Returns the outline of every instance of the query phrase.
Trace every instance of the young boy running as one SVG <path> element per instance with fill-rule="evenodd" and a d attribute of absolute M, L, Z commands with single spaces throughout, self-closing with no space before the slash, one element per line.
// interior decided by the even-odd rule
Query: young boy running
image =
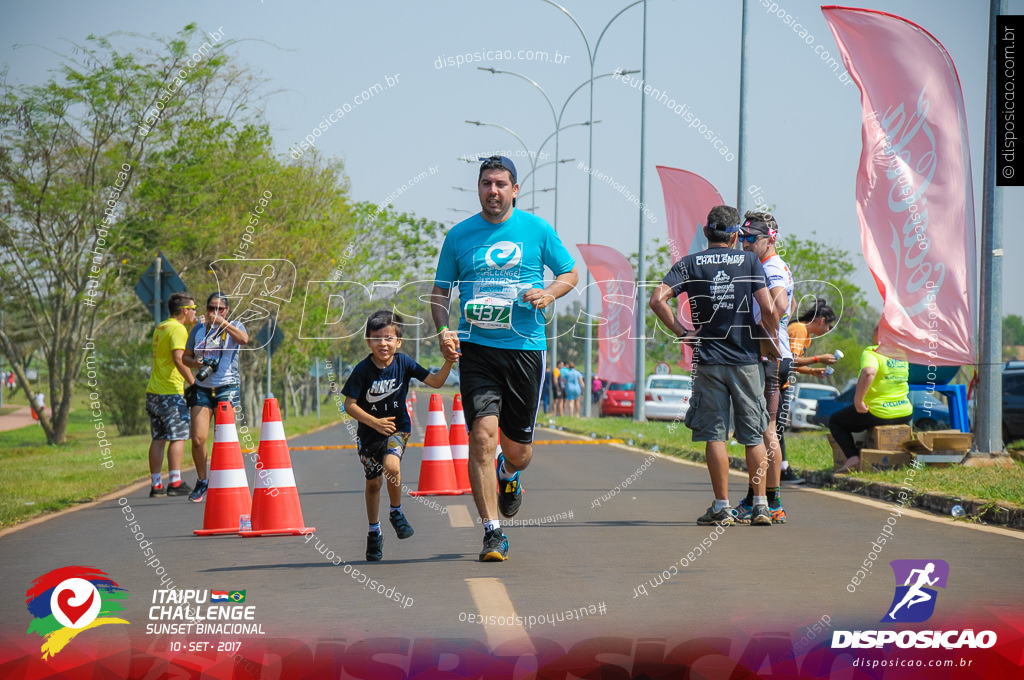
<path fill-rule="evenodd" d="M 390 503 L 390 521 L 399 539 L 410 538 L 415 532 L 402 512 L 400 462 L 411 433 L 411 425 L 406 406 L 406 397 L 410 380 L 414 378 L 435 389 L 443 385 L 454 362 L 447 360 L 437 373 L 431 373 L 406 354 L 398 352 L 402 344 L 402 318 L 389 310 L 379 310 L 367 319 L 365 337 L 371 353 L 355 367 L 342 389 L 346 411 L 359 422 L 357 433 L 358 453 L 365 472 L 365 497 L 369 531 L 367 539 L 366 558 L 369 562 L 383 560 L 383 539 L 379 518 L 380 491 L 385 475 Z"/>

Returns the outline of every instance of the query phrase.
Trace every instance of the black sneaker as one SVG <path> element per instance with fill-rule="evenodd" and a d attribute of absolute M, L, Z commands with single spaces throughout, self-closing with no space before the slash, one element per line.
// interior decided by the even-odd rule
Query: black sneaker
<path fill-rule="evenodd" d="M 192 492 L 192 488 L 183 481 L 180 481 L 176 484 L 168 484 L 166 492 L 168 496 L 178 496 L 187 495 Z"/>
<path fill-rule="evenodd" d="M 196 487 L 189 495 L 189 501 L 198 503 L 203 501 L 208 490 L 208 479 L 204 480 L 197 480 Z"/>
<path fill-rule="evenodd" d="M 483 542 L 483 548 L 479 555 L 479 561 L 503 561 L 508 559 L 508 539 L 499 528 L 486 533 Z"/>
<path fill-rule="evenodd" d="M 501 479 L 499 473 L 498 480 L 498 508 L 500 513 L 504 516 L 510 518 L 516 515 L 520 508 L 522 500 L 522 488 L 520 482 L 520 471 L 517 471 L 511 479 L 507 480 Z M 504 461 L 504 457 L 502 453 L 498 457 L 496 465 L 496 469 L 500 472 Z"/>
<path fill-rule="evenodd" d="M 796 475 L 796 474 L 791 467 L 787 467 L 781 471 L 781 483 L 784 485 L 798 485 L 806 483 L 804 479 Z"/>
<path fill-rule="evenodd" d="M 366 561 L 381 561 L 383 557 L 382 549 L 384 540 L 382 533 L 370 531 L 367 536 Z"/>
<path fill-rule="evenodd" d="M 411 526 L 402 512 L 397 510 L 390 512 L 389 518 L 391 524 L 395 530 L 398 538 L 403 539 L 409 538 L 414 534 L 414 530 Z"/>
<path fill-rule="evenodd" d="M 167 490 L 161 482 L 161 484 L 153 485 L 151 486 L 150 497 L 161 496 L 167 496 Z"/>

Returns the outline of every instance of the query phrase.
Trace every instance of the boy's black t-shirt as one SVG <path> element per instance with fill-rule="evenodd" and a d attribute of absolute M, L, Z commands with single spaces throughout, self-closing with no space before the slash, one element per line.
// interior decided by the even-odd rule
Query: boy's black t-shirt
<path fill-rule="evenodd" d="M 694 352 L 693 361 L 695 365 L 749 365 L 761 362 L 758 339 L 764 335 L 753 316 L 753 296 L 756 291 L 766 287 L 766 276 L 762 265 L 753 253 L 721 247 L 714 247 L 680 258 L 662 280 L 677 296 L 684 291 L 688 294 L 693 325 L 698 332 L 698 348 Z"/>
<path fill-rule="evenodd" d="M 406 405 L 406 400 L 409 383 L 412 378 L 422 381 L 431 373 L 406 354 L 396 353 L 390 365 L 383 369 L 376 367 L 370 354 L 355 367 L 342 388 L 342 395 L 355 399 L 358 406 L 371 415 L 378 418 L 395 417 L 396 432 L 411 432 L 411 426 Z M 388 438 L 369 426 L 358 423 L 357 435 L 362 445 L 369 445 Z"/>

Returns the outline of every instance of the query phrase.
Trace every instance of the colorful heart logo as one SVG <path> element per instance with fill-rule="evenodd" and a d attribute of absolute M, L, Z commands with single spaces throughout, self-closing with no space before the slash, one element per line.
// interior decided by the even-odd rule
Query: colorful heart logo
<path fill-rule="evenodd" d="M 81 618 L 87 614 L 95 598 L 95 591 L 90 591 L 87 599 L 84 604 L 78 605 L 74 605 L 70 602 L 72 598 L 76 597 L 77 593 L 71 589 L 67 589 L 59 592 L 57 596 L 58 607 L 70 621 L 74 626 Z"/>
<path fill-rule="evenodd" d="M 94 584 L 89 581 L 79 578 L 69 578 L 59 583 L 52 592 L 50 604 L 52 613 L 57 622 L 64 626 L 71 628 L 84 628 L 90 625 L 98 616 L 102 603 L 101 597 Z"/>

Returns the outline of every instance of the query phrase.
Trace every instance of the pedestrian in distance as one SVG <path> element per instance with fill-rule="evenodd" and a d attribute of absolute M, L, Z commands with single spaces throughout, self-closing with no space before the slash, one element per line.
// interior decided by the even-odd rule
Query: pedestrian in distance
<path fill-rule="evenodd" d="M 152 342 L 153 354 L 151 374 L 146 390 L 146 411 L 150 421 L 151 439 L 149 450 L 149 466 L 151 477 L 150 497 L 166 495 L 186 495 L 193 490 L 180 478 L 185 445 L 190 433 L 190 416 L 183 389 L 186 381 L 190 387 L 196 379 L 183 359 L 188 337 L 187 325 L 195 324 L 196 317 L 196 303 L 191 295 L 179 292 L 171 295 L 168 300 L 169 317 L 154 329 Z M 169 473 L 166 485 L 161 478 L 165 449 Z"/>
<path fill-rule="evenodd" d="M 546 355 L 545 319 L 541 311 L 574 288 L 579 279 L 575 262 L 550 224 L 538 217 L 514 208 L 519 188 L 515 166 L 506 156 L 492 156 L 481 163 L 477 184 L 481 212 L 454 226 L 447 234 L 441 250 L 431 298 L 433 320 L 440 335 L 444 358 L 460 362 L 461 391 L 469 433 L 469 477 L 474 499 L 485 532 L 480 561 L 504 561 L 508 556 L 508 540 L 501 528 L 498 513 L 510 518 L 519 511 L 522 499 L 521 473 L 529 465 Z M 452 289 L 458 285 L 462 315 L 458 332 L 448 329 Z M 551 270 L 555 280 L 545 286 L 545 267 Z M 502 453 L 494 457 L 500 442 Z"/>
<path fill-rule="evenodd" d="M 399 539 L 411 538 L 414 531 L 404 514 L 401 499 L 402 486 L 400 464 L 411 433 L 411 425 L 406 402 L 410 380 L 414 378 L 435 389 L 443 386 L 454 362 L 446 359 L 440 370 L 433 374 L 407 355 L 398 351 L 402 347 L 403 319 L 397 314 L 386 309 L 370 314 L 365 327 L 365 339 L 371 353 L 356 365 L 343 386 L 342 393 L 345 397 L 345 411 L 359 423 L 357 430 L 357 451 L 364 470 L 366 511 L 369 525 L 365 557 L 369 561 L 382 561 L 384 539 L 379 520 L 380 492 L 385 477 L 390 504 L 389 519 Z"/>
<path fill-rule="evenodd" d="M 577 417 L 581 414 L 580 407 L 580 399 L 584 389 L 584 378 L 581 372 L 576 369 L 574 363 L 570 361 L 567 368 L 563 368 L 562 375 L 565 381 L 565 400 L 567 409 L 567 415 Z"/>
<path fill-rule="evenodd" d="M 198 503 L 204 500 L 208 487 L 208 460 L 206 449 L 212 415 L 219 402 L 230 402 L 237 417 L 241 409 L 238 358 L 239 349 L 249 344 L 249 336 L 242 322 L 229 322 L 230 310 L 229 298 L 218 292 L 210 295 L 207 300 L 205 317 L 189 333 L 185 356 L 185 364 L 196 369 L 196 381 L 186 395 L 191 411 L 191 426 L 192 456 L 196 467 L 197 479 L 195 488 L 189 495 L 189 500 Z"/>
<path fill-rule="evenodd" d="M 648 304 L 674 337 L 694 342 L 692 394 L 684 422 L 692 431 L 694 441 L 706 441 L 706 459 L 714 493 L 713 503 L 697 521 L 699 525 L 729 526 L 735 524 L 728 496 L 729 459 L 726 445 L 731 411 L 735 421 L 735 439 L 746 447 L 747 469 L 756 471 L 751 480 L 755 493 L 750 523 L 755 526 L 768 526 L 772 524 L 765 491 L 766 453 L 763 438 L 768 422 L 764 393 L 764 371 L 761 361 L 761 338 L 767 341 L 766 353 L 777 355 L 778 318 L 766 284 L 764 268 L 753 253 L 734 250 L 741 229 L 738 211 L 730 206 L 715 206 L 709 214 L 703 231 L 708 240 L 708 249 L 684 257 L 676 262 L 653 292 Z M 667 301 L 685 291 L 688 295 L 694 330 L 685 329 Z M 752 301 L 757 302 L 762 312 L 760 333 L 752 311 Z"/>
<path fill-rule="evenodd" d="M 564 415 L 565 403 L 565 380 L 561 373 L 566 363 L 562 361 L 558 361 L 553 371 L 553 381 L 552 386 L 554 397 L 554 409 L 556 417 Z"/>

